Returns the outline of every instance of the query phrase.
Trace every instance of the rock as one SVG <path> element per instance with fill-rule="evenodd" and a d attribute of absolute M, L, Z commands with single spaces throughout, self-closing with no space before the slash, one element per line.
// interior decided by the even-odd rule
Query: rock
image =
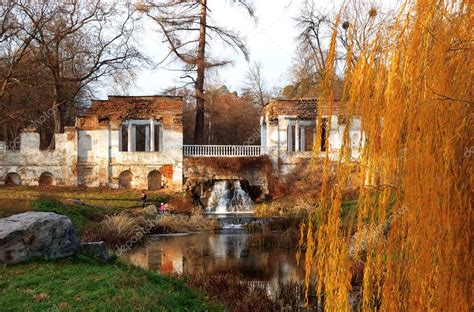
<path fill-rule="evenodd" d="M 0 264 L 12 264 L 26 261 L 31 258 L 36 257 L 51 259 L 62 258 L 73 254 L 80 248 L 80 241 L 69 218 L 66 216 L 48 212 L 27 212 L 0 219 Z"/>
<path fill-rule="evenodd" d="M 144 208 L 144 212 L 149 215 L 157 215 L 158 213 L 158 208 L 154 205 L 150 205 Z"/>
<path fill-rule="evenodd" d="M 98 259 L 99 260 L 105 262 L 107 262 L 109 258 L 108 250 L 106 245 L 104 241 L 100 241 L 98 242 L 84 242 L 80 244 L 80 253 L 87 256 Z"/>

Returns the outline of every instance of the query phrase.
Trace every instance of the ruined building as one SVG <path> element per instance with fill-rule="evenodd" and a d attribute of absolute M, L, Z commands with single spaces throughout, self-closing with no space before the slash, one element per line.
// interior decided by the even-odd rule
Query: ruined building
<path fill-rule="evenodd" d="M 274 176 L 284 176 L 292 173 L 295 168 L 299 163 L 310 160 L 316 151 L 320 157 L 325 157 L 327 151 L 331 160 L 337 160 L 343 141 L 344 131 L 348 123 L 346 114 L 341 108 L 339 102 L 335 102 L 331 110 L 325 105 L 318 105 L 316 99 L 273 99 L 264 107 L 261 118 L 261 144 L 272 161 Z M 350 142 L 352 160 L 357 161 L 359 157 L 359 146 L 362 141 L 361 123 L 360 117 L 352 116 L 348 131 Z M 319 126 L 319 131 L 316 131 L 316 121 L 318 113 L 318 109 L 321 110 L 322 122 Z M 316 133 L 321 136 L 318 141 L 315 137 Z M 315 147 L 316 142 L 320 142 L 320 146 Z"/>
<path fill-rule="evenodd" d="M 55 150 L 39 150 L 39 134 L 33 129 L 27 129 L 22 133 L 20 150 L 11 150 L 4 142 L 0 142 L 0 184 L 13 185 L 103 186 L 115 188 L 134 188 L 154 190 L 165 187 L 181 189 L 185 181 L 196 181 L 192 187 L 203 189 L 203 182 L 212 187 L 215 181 L 228 180 L 246 182 L 248 190 L 257 185 L 261 193 L 267 193 L 269 176 L 284 177 L 293 173 L 297 165 L 312 158 L 315 151 L 323 157 L 327 151 L 332 159 L 337 159 L 348 118 L 336 102 L 331 113 L 325 105 L 320 105 L 313 99 L 285 100 L 271 100 L 262 111 L 260 132 L 261 144 L 236 146 L 224 145 L 183 145 L 183 130 L 182 119 L 183 101 L 182 97 L 160 96 L 110 96 L 106 101 L 94 101 L 84 115 L 77 117 L 75 127 L 66 127 L 64 133 L 55 135 Z M 349 133 L 353 160 L 357 162 L 359 146 L 363 141 L 359 117 L 351 117 Z M 323 114 L 321 125 L 316 125 L 318 108 Z M 321 136 L 321 140 L 316 140 L 315 133 Z M 314 149 L 314 143 L 323 142 Z M 315 131 L 317 126 L 322 131 Z"/>
<path fill-rule="evenodd" d="M 0 176 L 5 184 L 83 186 L 97 187 L 102 186 L 114 187 L 158 189 L 164 186 L 180 188 L 182 184 L 182 170 L 183 156 L 182 149 L 183 135 L 181 118 L 183 102 L 182 97 L 154 96 L 133 97 L 123 96 L 110 96 L 106 101 L 93 101 L 90 107 L 83 116 L 77 117 L 75 127 L 66 127 L 64 133 L 55 135 L 55 150 L 39 151 L 39 134 L 30 129 L 21 134 L 20 150 L 16 151 L 9 150 L 4 142 L 0 142 Z"/>

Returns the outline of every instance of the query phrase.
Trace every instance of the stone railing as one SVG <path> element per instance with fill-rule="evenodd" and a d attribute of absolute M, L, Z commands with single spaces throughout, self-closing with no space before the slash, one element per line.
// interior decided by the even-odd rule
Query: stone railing
<path fill-rule="evenodd" d="M 184 157 L 255 157 L 260 156 L 266 154 L 266 150 L 265 147 L 253 145 L 183 145 L 183 153 Z"/>

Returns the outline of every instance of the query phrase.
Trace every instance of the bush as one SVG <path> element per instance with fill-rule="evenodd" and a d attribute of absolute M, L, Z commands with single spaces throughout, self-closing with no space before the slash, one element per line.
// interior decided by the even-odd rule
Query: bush
<path fill-rule="evenodd" d="M 96 241 L 103 240 L 109 248 L 113 248 L 117 246 L 125 243 L 133 237 L 137 237 L 140 236 L 138 241 L 141 241 L 143 235 L 136 235 L 142 233 L 143 227 L 140 223 L 141 219 L 139 218 L 134 218 L 124 213 L 120 213 L 110 216 L 106 216 L 104 221 L 101 222 L 97 227 L 86 230 L 82 233 L 81 238 L 84 241 Z"/>
<path fill-rule="evenodd" d="M 304 299 L 305 285 L 301 282 L 290 282 L 279 284 L 277 288 L 273 288 L 267 282 L 263 282 L 247 280 L 236 274 L 223 273 L 219 273 L 208 275 L 197 273 L 186 277 L 185 278 L 188 284 L 204 292 L 214 301 L 224 305 L 230 311 L 314 311 L 318 311 L 314 285 L 310 285 L 308 307 L 304 308 L 305 298 Z"/>
<path fill-rule="evenodd" d="M 155 220 L 156 224 L 153 233 L 156 234 L 178 233 L 185 232 L 192 232 L 208 230 L 213 230 L 218 227 L 217 220 L 207 218 L 203 216 L 201 211 L 197 209 L 190 217 L 185 215 L 167 215 L 160 216 Z"/>
<path fill-rule="evenodd" d="M 214 301 L 224 305 L 230 311 L 242 312 L 249 311 L 274 311 L 278 310 L 276 305 L 269 295 L 265 286 L 250 282 L 244 280 L 238 276 L 233 274 L 217 274 L 211 275 L 195 274 L 187 277 L 189 285 L 199 289 L 207 294 Z"/>

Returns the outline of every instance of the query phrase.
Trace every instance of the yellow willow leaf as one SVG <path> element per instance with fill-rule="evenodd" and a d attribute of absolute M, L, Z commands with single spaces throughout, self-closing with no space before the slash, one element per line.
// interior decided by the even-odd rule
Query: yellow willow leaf
<path fill-rule="evenodd" d="M 306 287 L 310 285 L 311 273 L 315 273 L 317 297 L 324 295 L 324 309 L 330 311 L 346 311 L 350 309 L 348 298 L 351 291 L 351 272 L 356 260 L 364 265 L 359 309 L 363 311 L 471 311 L 474 307 L 472 299 L 473 262 L 472 239 L 474 179 L 473 169 L 474 149 L 474 41 L 472 29 L 474 17 L 473 2 L 464 0 L 407 0 L 402 3 L 399 11 L 387 27 L 381 27 L 361 41 L 355 30 L 349 29 L 344 74 L 345 84 L 340 104 L 349 117 L 360 116 L 364 142 L 360 147 L 360 161 L 356 164 L 350 164 L 349 134 L 344 130 L 342 149 L 336 164 L 329 160 L 327 148 L 322 166 L 321 175 L 322 184 L 318 202 L 318 224 L 313 217 L 307 221 L 307 227 L 301 229 L 301 239 L 306 239 Z M 331 111 L 334 105 L 334 81 L 337 56 L 338 16 L 331 41 L 318 104 Z M 359 191 L 357 218 L 354 229 L 341 223 L 341 205 L 344 200 L 344 191 L 351 181 L 356 181 Z M 318 109 L 317 124 L 322 124 L 322 109 Z M 355 52 L 354 45 L 355 39 L 362 48 Z M 314 156 L 319 158 L 319 151 L 315 147 Z"/>

